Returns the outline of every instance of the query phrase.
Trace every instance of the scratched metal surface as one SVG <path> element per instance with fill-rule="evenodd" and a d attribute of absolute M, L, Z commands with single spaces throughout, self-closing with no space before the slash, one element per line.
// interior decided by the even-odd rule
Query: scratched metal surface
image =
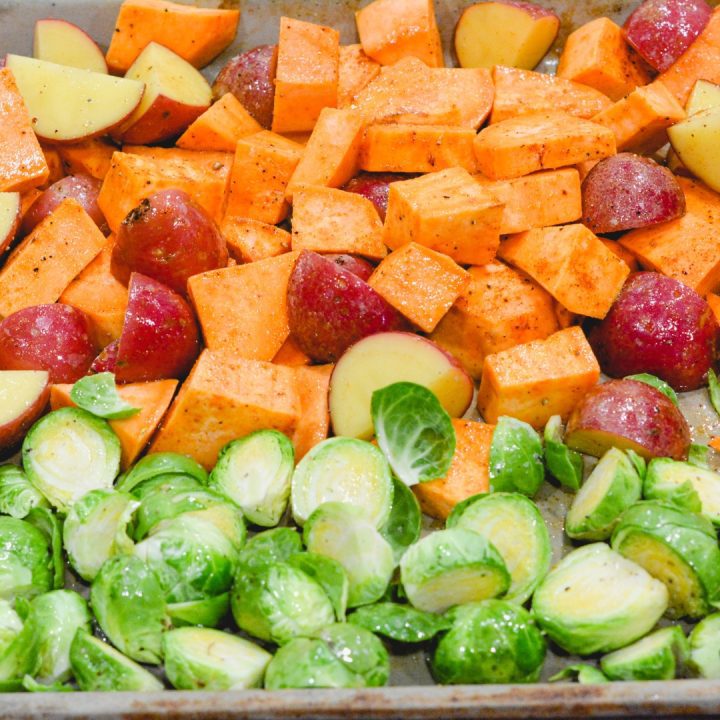
<path fill-rule="evenodd" d="M 720 681 L 681 680 L 668 683 L 615 683 L 602 686 L 561 685 L 434 687 L 422 652 L 394 655 L 391 687 L 358 691 L 254 691 L 217 693 L 168 691 L 149 694 L 116 693 L 42 694 L 0 694 L 0 718 L 97 719 L 166 717 L 171 718 L 322 718 L 328 720 L 338 718 L 474 718 L 679 717 L 720 716 Z M 344 43 L 357 41 L 352 11 L 369 0 L 225 0 L 224 7 L 241 7 L 242 20 L 235 44 L 206 71 L 210 79 L 229 56 L 254 46 L 277 41 L 278 17 L 286 15 L 337 27 Z M 33 22 L 42 17 L 62 17 L 81 26 L 102 45 L 110 38 L 119 0 L 0 0 L 0 53 L 31 54 Z M 540 67 L 551 72 L 557 63 L 558 51 L 570 30 L 595 17 L 605 14 L 620 22 L 634 2 L 619 0 L 534 0 L 557 11 L 563 20 L 559 39 Z M 552 535 L 554 560 L 558 559 L 569 545 L 563 533 L 563 518 L 571 496 L 546 482 L 537 499 Z M 683 409 L 693 425 L 694 439 L 701 442 L 720 434 L 720 421 L 709 407 L 705 390 L 681 398 Z M 460 10 L 476 0 L 435 0 L 448 62 L 452 62 L 451 37 Z M 543 673 L 544 680 L 569 662 L 568 658 L 550 651 Z M 196 4 L 215 7 L 222 3 L 215 0 L 201 0 Z"/>

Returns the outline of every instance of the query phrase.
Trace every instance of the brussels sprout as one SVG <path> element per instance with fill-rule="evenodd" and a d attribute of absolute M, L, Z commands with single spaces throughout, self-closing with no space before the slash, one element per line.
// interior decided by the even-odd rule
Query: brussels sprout
<path fill-rule="evenodd" d="M 452 606 L 499 596 L 506 592 L 510 585 L 510 576 L 498 551 L 484 536 L 460 526 L 430 534 L 411 547 L 404 556 L 400 564 L 402 584 L 408 599 L 412 605 L 419 609 L 431 612 L 442 612 Z"/>
<path fill-rule="evenodd" d="M 720 549 L 712 524 L 705 518 L 656 501 L 645 501 L 635 505 L 625 512 L 612 536 L 612 547 L 621 554 L 641 566 L 651 575 L 665 584 L 669 594 L 668 616 L 673 617 L 703 617 L 720 601 Z"/>
<path fill-rule="evenodd" d="M 565 530 L 568 536 L 574 539 L 591 540 L 604 540 L 609 538 L 622 513 L 641 498 L 642 490 L 642 481 L 635 468 L 625 453 L 617 448 L 611 448 L 602 457 L 576 495 L 566 515 Z"/>
<path fill-rule="evenodd" d="M 70 660 L 72 671 L 80 689 L 84 691 L 136 691 L 145 692 L 163 690 L 163 684 L 145 669 L 116 650 L 84 630 L 79 629 L 74 637 L 70 650 Z"/>
<path fill-rule="evenodd" d="M 168 495 L 172 496 L 183 493 L 203 492 L 207 489 L 202 485 L 193 477 L 189 475 L 177 474 L 160 474 L 152 477 L 133 487 L 131 491 L 124 490 L 120 484 L 115 488 L 119 491 L 124 492 L 128 492 L 135 498 L 141 501 L 147 497 L 158 492 L 164 492 Z"/>
<path fill-rule="evenodd" d="M 205 509 L 183 513 L 184 518 L 194 518 L 209 522 L 215 526 L 230 542 L 237 553 L 241 552 L 247 537 L 247 530 L 241 510 L 233 504 L 226 502 L 220 505 L 213 505 Z"/>
<path fill-rule="evenodd" d="M 645 478 L 647 471 L 647 464 L 646 460 L 632 449 L 625 449 L 625 453 L 630 460 L 641 479 Z"/>
<path fill-rule="evenodd" d="M 141 559 L 132 555 L 121 555 L 111 558 L 103 564 L 91 587 L 90 597 L 93 610 L 100 627 L 111 642 L 122 652 L 138 662 L 157 664 L 161 663 L 161 636 L 169 624 L 163 590 L 156 576 Z"/>
<path fill-rule="evenodd" d="M 594 543 L 571 551 L 551 571 L 536 590 L 533 599 L 532 610 L 537 622 L 552 640 L 568 652 L 583 655 L 614 650 L 629 644 L 646 634 L 657 622 L 667 607 L 668 594 L 664 585 L 652 577 L 640 566 L 627 560 L 604 543 Z"/>
<path fill-rule="evenodd" d="M 447 528 L 459 527 L 482 534 L 498 551 L 510 575 L 511 582 L 504 599 L 521 605 L 527 600 L 550 569 L 552 551 L 548 529 L 536 505 L 524 495 L 517 493 L 493 493 L 473 496 L 455 506 L 447 520 Z"/>
<path fill-rule="evenodd" d="M 217 463 L 209 478 L 209 486 L 234 501 L 251 523 L 264 527 L 274 527 L 280 522 L 288 503 L 294 466 L 294 448 L 288 437 L 276 430 L 260 430 L 227 444 L 220 452 Z"/>
<path fill-rule="evenodd" d="M 393 477 L 394 495 L 389 518 L 380 529 L 380 533 L 392 548 L 396 564 L 398 563 L 407 549 L 420 538 L 422 523 L 422 514 L 419 503 L 415 495 L 409 487 L 399 480 Z"/>
<path fill-rule="evenodd" d="M 452 624 L 445 616 L 422 611 L 407 605 L 402 605 L 391 602 L 382 602 L 359 608 L 348 617 L 348 622 L 366 629 L 372 632 L 402 643 L 420 643 L 431 639 L 441 632 L 450 629 Z"/>
<path fill-rule="evenodd" d="M 186 627 L 170 631 L 163 636 L 163 644 L 166 676 L 174 688 L 184 690 L 239 690 L 261 686 L 265 670 L 272 657 L 270 653 L 250 641 L 214 629 Z"/>
<path fill-rule="evenodd" d="M 547 468 L 552 475 L 562 486 L 576 492 L 582 484 L 584 465 L 582 455 L 572 450 L 562 442 L 563 432 L 561 415 L 554 415 L 547 422 L 544 431 L 544 457 Z"/>
<path fill-rule="evenodd" d="M 181 603 L 175 603 L 167 605 L 167 613 L 174 627 L 190 626 L 217 627 L 227 615 L 230 609 L 230 593 L 228 592 L 213 597 Z"/>
<path fill-rule="evenodd" d="M 48 502 L 44 497 L 30 482 L 21 468 L 13 464 L 0 465 L 0 514 L 6 514 L 18 519 L 25 518 L 33 508 L 41 506 L 48 506 Z"/>
<path fill-rule="evenodd" d="M 503 416 L 498 419 L 493 435 L 490 449 L 489 466 L 490 486 L 492 491 L 518 492 L 533 498 L 544 481 L 543 449 L 537 432 L 528 424 L 514 418 Z"/>
<path fill-rule="evenodd" d="M 604 656 L 600 662 L 603 673 L 611 680 L 637 681 L 654 680 L 670 680 L 675 678 L 686 664 L 690 650 L 688 641 L 680 626 L 671 626 L 657 631 L 628 646 Z"/>
<path fill-rule="evenodd" d="M 118 481 L 116 489 L 126 492 L 134 493 L 135 488 L 154 477 L 161 475 L 182 475 L 192 477 L 201 485 L 207 485 L 208 474 L 203 467 L 190 457 L 170 452 L 154 453 L 145 456 L 137 463 Z"/>
<path fill-rule="evenodd" d="M 341 661 L 336 656 L 324 641 L 320 639 L 296 638 L 278 650 L 267 667 L 265 678 L 265 688 L 272 690 L 298 688 L 359 688 L 364 686 L 364 678 L 353 672 Z"/>
<path fill-rule="evenodd" d="M 716 613 L 706 617 L 694 627 L 689 637 L 690 651 L 689 663 L 694 672 L 702 678 L 713 679 L 720 679 L 720 613 Z"/>
<path fill-rule="evenodd" d="M 708 372 L 708 391 L 711 404 L 719 416 L 720 414 L 720 382 L 716 374 L 711 367 Z"/>
<path fill-rule="evenodd" d="M 250 538 L 238 556 L 238 572 L 245 572 L 258 569 L 279 561 L 285 561 L 294 555 L 303 551 L 302 540 L 296 528 L 280 527 L 262 532 Z"/>
<path fill-rule="evenodd" d="M 710 469 L 709 458 L 710 450 L 709 446 L 695 443 L 691 443 L 688 453 L 688 463 L 696 467 L 707 469 Z"/>
<path fill-rule="evenodd" d="M 641 373 L 638 374 L 627 376 L 623 379 L 629 380 L 633 380 L 644 383 L 658 390 L 668 397 L 676 406 L 679 406 L 678 396 L 673 388 L 667 383 L 658 377 L 648 373 Z"/>
<path fill-rule="evenodd" d="M 37 681 L 28 675 L 25 675 L 22 680 L 22 688 L 28 692 L 36 693 L 37 692 L 50 692 L 54 693 L 61 692 L 74 692 L 75 688 L 68 683 L 57 682 L 48 684 L 44 684 Z"/>
<path fill-rule="evenodd" d="M 292 509 L 294 521 L 302 527 L 313 512 L 322 504 L 328 502 L 344 502 L 362 510 L 369 521 L 377 528 L 381 527 L 389 517 L 393 499 L 393 483 L 388 462 L 378 448 L 365 441 L 344 437 L 335 437 L 324 441 L 313 447 L 297 466 L 292 479 Z"/>
<path fill-rule="evenodd" d="M 62 523 L 56 514 L 46 507 L 39 506 L 32 509 L 25 518 L 25 522 L 31 524 L 43 534 L 49 546 L 51 557 L 51 565 L 53 576 L 52 588 L 58 589 L 63 587 L 65 571 L 62 552 Z"/>
<path fill-rule="evenodd" d="M 5 600 L 0 600 L 0 659 L 4 652 L 10 645 L 23 627 L 23 623 L 16 611 L 12 607 L 11 603 Z"/>
<path fill-rule="evenodd" d="M 79 408 L 65 407 L 50 413 L 36 422 L 26 435 L 22 448 L 23 465 L 30 481 L 48 500 L 52 506 L 66 513 L 70 506 L 90 490 L 111 487 L 119 471 L 121 454 L 120 441 L 107 422 Z"/>
<path fill-rule="evenodd" d="M 134 545 L 127 533 L 127 528 L 139 503 L 128 494 L 108 489 L 92 490 L 71 506 L 63 527 L 63 539 L 69 562 L 73 569 L 86 581 L 92 581 L 105 561 L 114 555 L 131 553 Z"/>
<path fill-rule="evenodd" d="M 318 633 L 318 637 L 326 642 L 328 646 L 337 658 L 342 662 L 354 673 L 362 677 L 367 687 L 378 687 L 386 685 L 390 676 L 390 662 L 388 653 L 383 644 L 373 633 L 361 627 L 344 623 L 336 623 L 325 628 Z"/>
<path fill-rule="evenodd" d="M 303 571 L 321 586 L 332 603 L 337 620 L 342 623 L 345 619 L 349 593 L 349 582 L 347 574 L 343 566 L 337 561 L 332 558 L 320 554 L 303 552 L 293 556 L 287 560 L 288 564 Z"/>
<path fill-rule="evenodd" d="M 332 603 L 321 586 L 303 571 L 285 562 L 277 562 L 237 576 L 232 594 L 231 605 L 234 618 L 239 628 L 262 640 L 285 644 L 295 637 L 312 635 L 335 620 L 335 614 Z"/>
<path fill-rule="evenodd" d="M 54 574 L 53 561 L 48 541 L 43 533 L 27 521 L 3 516 L 0 520 L 0 598 L 11 601 L 18 597 L 30 598 L 48 591 L 53 588 Z"/>
<path fill-rule="evenodd" d="M 439 641 L 433 656 L 431 666 L 434 675 L 439 682 L 445 684 L 524 683 L 535 682 L 539 679 L 546 653 L 546 643 L 540 631 L 536 626 L 531 615 L 523 607 L 501 600 L 490 599 L 457 607 L 449 614 L 453 623 L 451 628 Z"/>
<path fill-rule="evenodd" d="M 135 415 L 140 412 L 141 408 L 134 407 L 122 399 L 117 390 L 114 373 L 109 372 L 101 372 L 81 378 L 74 383 L 70 393 L 70 397 L 74 404 L 98 417 L 110 420 L 126 419 Z"/>
<path fill-rule="evenodd" d="M 599 684 L 608 683 L 609 679 L 603 674 L 603 672 L 594 666 L 586 664 L 574 664 L 564 668 L 559 672 L 549 678 L 550 682 L 564 681 L 565 680 L 571 681 L 575 680 L 580 684 Z"/>
<path fill-rule="evenodd" d="M 318 507 L 307 521 L 304 532 L 305 543 L 309 551 L 335 559 L 345 568 L 349 582 L 348 608 L 374 602 L 381 598 L 388 587 L 395 565 L 392 548 L 383 538 L 361 509 L 345 503 L 328 502 Z"/>

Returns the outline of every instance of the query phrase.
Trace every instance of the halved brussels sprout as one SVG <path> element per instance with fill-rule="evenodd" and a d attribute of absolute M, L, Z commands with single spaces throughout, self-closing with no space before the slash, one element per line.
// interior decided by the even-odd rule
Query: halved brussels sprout
<path fill-rule="evenodd" d="M 174 495 L 186 492 L 202 492 L 207 489 L 193 477 L 186 474 L 161 474 L 148 478 L 128 491 L 123 488 L 120 482 L 116 487 L 117 491 L 129 492 L 132 496 L 141 501 L 153 494 L 159 492 L 164 492 L 169 495 Z"/>
<path fill-rule="evenodd" d="M 566 515 L 565 530 L 569 538 L 587 540 L 604 540 L 609 538 L 622 513 L 629 507 L 640 500 L 642 492 L 642 481 L 634 466 L 625 453 L 617 448 L 611 448 L 602 457 L 576 495 Z"/>
<path fill-rule="evenodd" d="M 0 658 L 2 657 L 5 650 L 12 642 L 24 626 L 22 621 L 10 602 L 4 600 L 0 600 Z"/>
<path fill-rule="evenodd" d="M 272 655 L 257 645 L 240 637 L 214 629 L 185 627 L 167 632 L 163 638 L 163 646 L 166 675 L 172 686 L 181 690 L 239 690 L 261 686 L 264 673 Z"/>
<path fill-rule="evenodd" d="M 580 684 L 601 684 L 608 683 L 609 679 L 603 674 L 603 672 L 594 666 L 580 663 L 567 666 L 560 671 L 549 678 L 549 682 L 566 681 L 576 681 Z"/>
<path fill-rule="evenodd" d="M 53 589 L 58 589 L 64 587 L 65 569 L 63 559 L 62 530 L 62 523 L 57 514 L 53 513 L 48 507 L 39 506 L 32 509 L 25 518 L 25 522 L 30 523 L 43 534 L 49 545 L 51 556 L 51 566 L 53 574 Z"/>
<path fill-rule="evenodd" d="M 503 416 L 498 419 L 492 438 L 489 460 L 490 487 L 492 491 L 518 492 L 533 498 L 544 481 L 543 448 L 538 434 L 529 424 L 511 417 Z"/>
<path fill-rule="evenodd" d="M 544 431 L 544 458 L 548 470 L 562 486 L 574 491 L 578 490 L 582 484 L 584 465 L 582 455 L 571 449 L 562 442 L 563 434 L 562 420 L 560 415 L 554 415 L 547 422 Z"/>
<path fill-rule="evenodd" d="M 539 625 L 555 643 L 569 652 L 582 655 L 611 651 L 629 644 L 646 634 L 656 623 L 667 608 L 668 594 L 665 586 L 650 575 L 640 566 L 628 560 L 603 543 L 594 543 L 571 551 L 555 566 L 536 590 L 532 601 L 532 611 Z"/>
<path fill-rule="evenodd" d="M 54 507 L 64 513 L 77 500 L 92 489 L 111 488 L 120 468 L 121 450 L 120 441 L 107 422 L 79 408 L 65 407 L 45 415 L 33 425 L 26 435 L 22 448 L 23 465 L 29 479 Z"/>
<path fill-rule="evenodd" d="M 247 537 L 247 530 L 242 512 L 238 507 L 229 502 L 218 505 L 212 505 L 205 509 L 187 512 L 182 515 L 187 518 L 195 518 L 212 523 L 230 542 L 237 553 L 241 552 Z"/>
<path fill-rule="evenodd" d="M 217 627 L 227 615 L 230 609 L 230 593 L 228 592 L 213 597 L 181 603 L 168 604 L 167 613 L 174 627 L 190 626 Z"/>
<path fill-rule="evenodd" d="M 347 437 L 335 437 L 324 441 L 313 447 L 297 466 L 292 479 L 292 509 L 294 521 L 302 527 L 314 511 L 321 505 L 328 502 L 344 502 L 362 510 L 368 520 L 377 528 L 381 527 L 389 517 L 393 500 L 393 483 L 390 468 L 386 459 L 380 450 L 369 442 Z"/>
<path fill-rule="evenodd" d="M 408 599 L 412 605 L 419 609 L 431 612 L 442 612 L 453 606 L 499 596 L 506 592 L 510 585 L 510 576 L 499 552 L 485 537 L 473 531 L 458 526 L 430 534 L 411 547 L 404 555 L 400 563 L 401 581 Z"/>
<path fill-rule="evenodd" d="M 209 485 L 237 504 L 251 523 L 264 527 L 274 527 L 279 523 L 287 507 L 290 494 L 292 476 L 294 468 L 294 448 L 288 437 L 276 430 L 260 430 L 227 444 L 220 452 L 217 463 L 209 476 Z"/>
<path fill-rule="evenodd" d="M 52 555 L 47 538 L 41 531 L 25 520 L 2 516 L 0 520 L 0 598 L 11 601 L 18 597 L 30 598 L 48 591 L 54 587 L 54 568 Z"/>
<path fill-rule="evenodd" d="M 395 641 L 405 643 L 421 643 L 431 639 L 441 632 L 450 629 L 452 622 L 445 616 L 416 609 L 409 605 L 402 605 L 392 602 L 381 602 L 359 608 L 348 617 L 348 622 Z"/>
<path fill-rule="evenodd" d="M 720 549 L 713 526 L 705 517 L 684 511 L 674 506 L 653 501 L 645 501 L 636 504 L 624 513 L 612 536 L 612 547 L 621 554 L 641 566 L 651 575 L 665 584 L 669 594 L 668 616 L 697 618 L 705 615 L 720 602 Z"/>
<path fill-rule="evenodd" d="M 503 599 L 522 604 L 530 597 L 537 586 L 549 571 L 552 553 L 550 537 L 547 527 L 536 505 L 527 496 L 517 493 L 503 493 L 502 492 L 474 496 L 456 505 L 447 520 L 447 528 L 460 527 L 483 535 L 498 551 L 510 575 L 511 583 Z"/>
<path fill-rule="evenodd" d="M 132 493 L 135 488 L 146 481 L 160 475 L 182 475 L 192 477 L 201 485 L 207 485 L 208 473 L 193 459 L 187 456 L 169 452 L 148 454 L 141 459 L 126 473 L 120 478 L 115 489 Z"/>
<path fill-rule="evenodd" d="M 249 539 L 240 553 L 238 559 L 238 573 L 254 570 L 281 561 L 285 561 L 296 554 L 302 552 L 303 548 L 301 536 L 295 528 L 285 527 L 280 527 L 261 532 Z"/>
<path fill-rule="evenodd" d="M 145 669 L 109 645 L 96 638 L 86 631 L 79 628 L 74 638 L 70 650 L 70 660 L 72 671 L 80 689 L 84 691 L 119 691 L 148 692 L 164 690 L 162 683 Z"/>
<path fill-rule="evenodd" d="M 349 594 L 349 582 L 347 574 L 343 566 L 337 561 L 332 558 L 315 553 L 307 552 L 301 552 L 287 559 L 287 563 L 303 571 L 318 583 L 323 589 L 332 603 L 336 618 L 340 622 L 344 622 Z"/>
<path fill-rule="evenodd" d="M 720 613 L 716 613 L 706 617 L 694 627 L 689 637 L 690 651 L 689 663 L 695 673 L 705 679 L 720 679 Z"/>
<path fill-rule="evenodd" d="M 330 502 L 320 505 L 312 514 L 305 525 L 304 534 L 305 543 L 309 551 L 332 558 L 340 563 L 347 573 L 349 584 L 348 607 L 353 607 L 378 601 L 386 591 L 395 567 L 395 563 L 392 548 L 380 534 L 363 510 L 346 503 Z"/>
<path fill-rule="evenodd" d="M 344 623 L 337 623 L 322 629 L 317 636 L 324 641 L 339 660 L 345 664 L 353 673 L 362 677 L 367 687 L 378 687 L 386 685 L 390 676 L 390 662 L 388 653 L 383 644 L 373 633 L 361 627 Z"/>
<path fill-rule="evenodd" d="M 20 467 L 10 464 L 0 466 L 0 514 L 6 514 L 18 519 L 25 518 L 33 508 L 41 506 L 48 506 L 48 502 L 40 492 L 34 487 Z"/>
<path fill-rule="evenodd" d="M 128 494 L 109 489 L 92 490 L 71 506 L 63 526 L 63 541 L 70 565 L 85 581 L 92 581 L 106 560 L 115 555 L 131 553 L 134 545 L 127 532 L 127 528 L 139 503 Z"/>
<path fill-rule="evenodd" d="M 520 606 L 501 600 L 490 599 L 457 607 L 449 613 L 453 626 L 439 641 L 433 656 L 431 665 L 434 676 L 442 684 L 518 683 L 536 682 L 539 678 L 546 654 L 546 643 L 529 612 Z"/>
<path fill-rule="evenodd" d="M 611 680 L 634 681 L 657 680 L 670 680 L 675 678 L 686 664 L 690 650 L 688 641 L 682 629 L 678 625 L 661 629 L 639 640 L 631 645 L 615 651 L 603 657 L 600 663 L 603 673 Z"/>
<path fill-rule="evenodd" d="M 400 562 L 401 557 L 409 547 L 419 539 L 422 525 L 422 512 L 418 501 L 411 489 L 397 478 L 393 477 L 394 490 L 392 507 L 388 519 L 380 529 L 380 533 L 392 548 L 396 564 Z"/>

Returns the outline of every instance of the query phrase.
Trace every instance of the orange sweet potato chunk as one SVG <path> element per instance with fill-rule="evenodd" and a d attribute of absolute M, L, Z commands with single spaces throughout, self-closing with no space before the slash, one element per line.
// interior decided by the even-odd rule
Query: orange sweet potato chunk
<path fill-rule="evenodd" d="M 296 384 L 301 410 L 292 439 L 294 444 L 296 461 L 300 460 L 317 444 L 328 437 L 330 419 L 329 414 L 328 397 L 330 378 L 334 365 L 330 364 L 321 366 L 305 367 L 295 367 Z"/>
<path fill-rule="evenodd" d="M 197 68 L 202 68 L 218 55 L 234 40 L 240 16 L 239 10 L 203 8 L 161 0 L 124 0 L 119 11 L 107 53 L 106 60 L 111 72 L 118 74 L 125 73 L 146 45 L 153 41 L 163 45 L 182 57 Z"/>
<path fill-rule="evenodd" d="M 705 298 L 716 320 L 720 323 L 720 296 L 716 294 L 712 293 L 708 293 Z"/>
<path fill-rule="evenodd" d="M 352 104 L 354 97 L 372 81 L 380 73 L 380 65 L 366 55 L 359 43 L 350 45 L 341 45 L 339 51 L 338 92 L 337 108 L 345 108 Z"/>
<path fill-rule="evenodd" d="M 310 365 L 312 361 L 310 357 L 301 350 L 293 338 L 289 336 L 276 354 L 272 361 L 275 364 L 284 365 L 290 367 L 297 367 Z"/>
<path fill-rule="evenodd" d="M 291 249 L 291 234 L 279 227 L 248 218 L 244 218 L 236 216 L 226 216 L 220 226 L 221 232 L 225 238 L 230 256 L 240 263 L 246 263 L 280 255 L 287 252 Z"/>
<path fill-rule="evenodd" d="M 59 180 L 65 176 L 65 172 L 61 157 L 58 149 L 53 147 L 45 147 L 41 146 L 41 148 L 47 164 L 49 173 L 48 177 L 41 187 L 41 188 L 45 188 Z"/>
<path fill-rule="evenodd" d="M 237 357 L 220 352 L 204 350 L 178 393 L 162 425 L 151 444 L 149 452 L 177 452 L 192 457 L 209 470 L 215 465 L 219 451 L 228 442 L 258 429 L 276 429 L 292 438 L 301 410 L 295 369 Z"/>
<path fill-rule="evenodd" d="M 411 241 L 389 254 L 374 271 L 368 282 L 384 299 L 424 332 L 431 332 L 470 283 L 469 274 L 449 257 Z"/>
<path fill-rule="evenodd" d="M 80 143 L 69 145 L 59 145 L 58 150 L 66 173 L 71 175 L 86 174 L 102 181 L 111 167 L 112 154 L 118 149 L 108 141 L 98 138 L 92 138 Z"/>
<path fill-rule="evenodd" d="M 478 410 L 486 422 L 495 423 L 500 416 L 508 415 L 526 422 L 537 428 L 543 427 L 552 415 L 561 415 L 565 420 L 581 397 L 598 382 L 600 371 L 598 363 L 581 329 L 575 326 L 557 332 L 544 340 L 532 341 L 486 357 L 477 400 Z"/>

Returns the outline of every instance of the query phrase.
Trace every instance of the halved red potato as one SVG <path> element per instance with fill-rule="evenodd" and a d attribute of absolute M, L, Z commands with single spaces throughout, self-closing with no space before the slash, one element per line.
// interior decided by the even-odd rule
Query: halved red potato
<path fill-rule="evenodd" d="M 411 179 L 414 175 L 394 173 L 378 173 L 360 172 L 347 183 L 343 188 L 346 191 L 361 195 L 372 202 L 381 218 L 384 222 L 387 210 L 389 194 L 389 183 Z"/>
<path fill-rule="evenodd" d="M 21 202 L 20 193 L 14 192 L 0 192 L 0 253 L 3 253 L 10 245 L 14 239 L 20 223 L 21 215 Z"/>
<path fill-rule="evenodd" d="M 0 456 L 5 456 L 16 448 L 22 440 L 27 430 L 43 413 L 48 403 L 50 391 L 49 375 L 47 371 L 25 370 L 6 370 L 0 372 Z"/>
<path fill-rule="evenodd" d="M 37 20 L 34 31 L 33 57 L 37 59 L 52 62 L 95 72 L 107 74 L 108 70 L 104 55 L 93 39 L 83 30 L 77 26 L 65 20 L 53 18 Z"/>
<path fill-rule="evenodd" d="M 340 267 L 352 273 L 362 280 L 367 281 L 374 271 L 373 265 L 363 258 L 348 254 L 330 254 L 323 255 L 326 259 L 331 260 Z"/>

